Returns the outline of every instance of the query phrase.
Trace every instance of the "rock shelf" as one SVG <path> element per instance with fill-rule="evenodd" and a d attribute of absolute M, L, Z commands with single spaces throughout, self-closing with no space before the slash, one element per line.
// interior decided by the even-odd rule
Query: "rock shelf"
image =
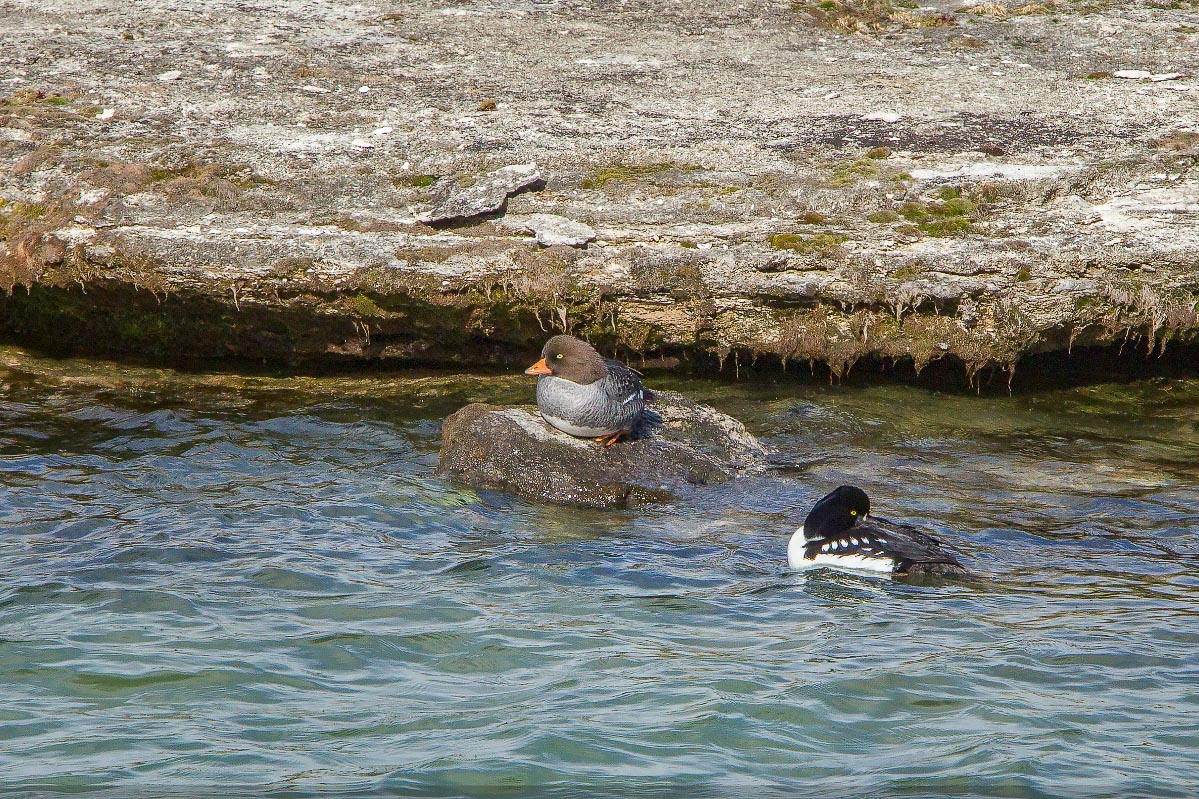
<path fill-rule="evenodd" d="M 840 376 L 862 358 L 925 365 L 941 358 L 1010 371 L 1026 354 L 1127 343 L 1147 354 L 1196 333 L 1199 295 L 1199 20 L 1193 3 L 925 5 L 629 0 L 618 5 L 577 2 L 268 2 L 217 7 L 171 0 L 146 8 L 0 2 L 0 234 L 0 336 L 30 345 L 157 357 L 231 357 L 281 363 L 373 360 L 480 365 L 536 350 L 549 331 L 569 330 L 612 352 L 823 364 Z"/>

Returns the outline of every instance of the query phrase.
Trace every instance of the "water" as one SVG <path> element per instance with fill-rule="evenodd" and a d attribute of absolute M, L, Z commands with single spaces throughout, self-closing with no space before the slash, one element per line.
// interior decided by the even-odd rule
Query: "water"
<path fill-rule="evenodd" d="M 4 791 L 122 796 L 308 795 L 553 796 L 1192 796 L 1199 768 L 1199 382 L 1175 379 L 1005 397 L 945 396 L 907 387 L 727 386 L 695 380 L 674 385 L 739 416 L 791 465 L 674 505 L 613 512 L 567 510 L 455 487 L 435 476 L 439 419 L 468 400 L 517 401 L 532 395 L 524 377 L 338 379 L 199 376 L 78 361 L 54 362 L 0 349 L 0 784 Z M 853 481 L 870 491 L 878 514 L 919 523 L 956 542 L 987 580 L 975 585 L 916 586 L 828 573 L 793 575 L 784 570 L 786 538 L 813 501 L 835 484 Z"/>

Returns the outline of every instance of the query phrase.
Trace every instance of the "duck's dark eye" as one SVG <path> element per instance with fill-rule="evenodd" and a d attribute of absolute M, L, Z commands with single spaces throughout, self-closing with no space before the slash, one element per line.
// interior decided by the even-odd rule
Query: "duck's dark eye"
<path fill-rule="evenodd" d="M 557 360 L 558 359 L 562 359 L 564 354 L 560 353 L 555 356 Z"/>

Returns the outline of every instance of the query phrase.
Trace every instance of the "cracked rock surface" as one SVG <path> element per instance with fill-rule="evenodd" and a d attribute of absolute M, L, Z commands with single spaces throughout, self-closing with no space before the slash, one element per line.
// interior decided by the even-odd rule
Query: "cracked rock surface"
<path fill-rule="evenodd" d="M 1148 351 L 1195 333 L 1199 283 L 1199 13 L 1194 2 L 937 4 L 916 9 L 871 4 L 696 0 L 404 2 L 163 2 L 147 7 L 0 0 L 0 289 L 0 332 L 26 343 L 159 356 L 245 357 L 270 361 L 389 359 L 482 364 L 537 349 L 549 332 L 567 329 L 611 351 L 822 362 L 839 375 L 863 357 L 925 364 L 948 355 L 968 368 L 1012 367 L 1024 354 L 1129 340 Z M 536 215 L 558 216 L 595 232 L 586 249 L 528 233 Z M 531 163 L 541 179 L 524 184 L 502 170 Z"/>

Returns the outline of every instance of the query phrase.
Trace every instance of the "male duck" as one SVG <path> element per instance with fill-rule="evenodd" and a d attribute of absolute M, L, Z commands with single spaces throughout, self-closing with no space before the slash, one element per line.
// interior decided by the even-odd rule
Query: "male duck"
<path fill-rule="evenodd" d="M 862 489 L 852 486 L 840 486 L 816 503 L 799 529 L 792 535 L 788 547 L 788 564 L 795 569 L 828 567 L 858 572 L 863 571 L 882 572 L 897 576 L 965 577 L 971 575 L 943 542 L 915 528 L 870 516 L 870 500 Z"/>

